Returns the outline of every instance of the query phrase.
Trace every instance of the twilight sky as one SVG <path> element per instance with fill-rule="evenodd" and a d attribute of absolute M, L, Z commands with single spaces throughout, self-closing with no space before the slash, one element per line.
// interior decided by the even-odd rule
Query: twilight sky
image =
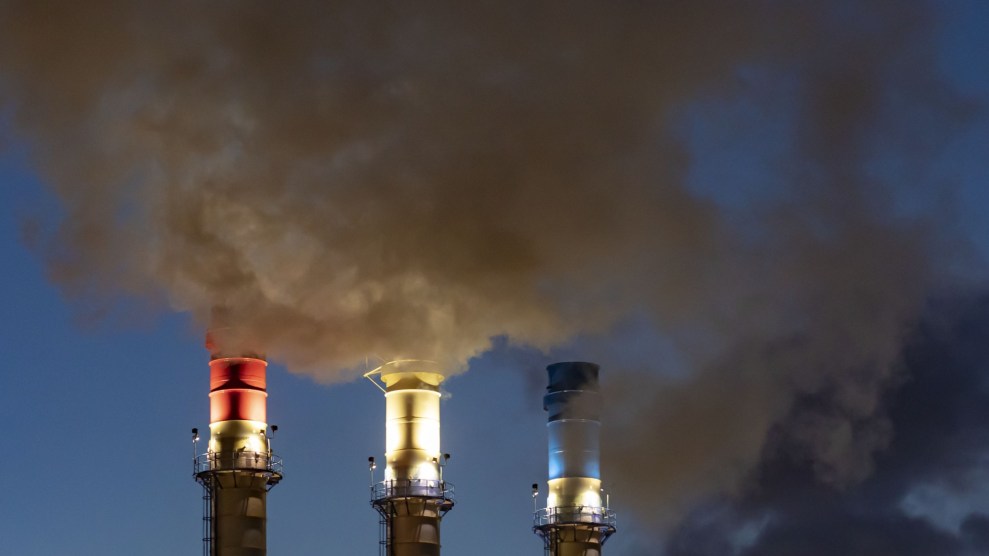
<path fill-rule="evenodd" d="M 539 554 L 542 546 L 531 532 L 530 483 L 545 481 L 544 365 L 571 358 L 598 362 L 606 396 L 603 474 L 620 525 L 606 552 L 628 556 L 989 555 L 989 219 L 989 37 L 989 8 L 983 2 L 746 2 L 727 10 L 722 2 L 572 2 L 566 8 L 505 2 L 364 5 L 360 2 L 174 3 L 167 7 L 101 0 L 64 8 L 0 0 L 0 259 L 5 264 L 0 415 L 6 424 L 12 472 L 0 501 L 0 554 L 199 554 L 202 493 L 191 477 L 190 427 L 208 425 L 208 366 L 201 334 L 210 306 L 225 305 L 271 355 L 268 410 L 287 477 L 269 496 L 269 548 L 272 554 L 377 554 L 377 517 L 368 504 L 366 457 L 383 455 L 384 399 L 358 375 L 366 358 L 432 357 L 451 369 L 443 411 L 443 449 L 454 455 L 445 476 L 457 486 L 458 505 L 443 522 L 445 554 Z"/>

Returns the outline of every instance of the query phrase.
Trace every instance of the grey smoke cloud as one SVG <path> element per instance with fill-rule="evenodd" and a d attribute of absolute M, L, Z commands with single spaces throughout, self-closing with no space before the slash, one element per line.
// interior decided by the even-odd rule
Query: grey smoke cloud
<path fill-rule="evenodd" d="M 741 523 L 712 522 L 726 531 L 716 536 L 704 520 L 730 503 L 707 509 L 712 500 L 744 500 L 760 485 L 756 471 L 768 461 L 794 461 L 805 464 L 823 499 L 854 488 L 875 474 L 877 458 L 886 452 L 899 433 L 885 402 L 910 376 L 900 365 L 903 347 L 930 296 L 955 287 L 945 268 L 957 263 L 962 250 L 950 246 L 944 224 L 950 213 L 932 205 L 920 219 L 898 212 L 896 195 L 929 188 L 923 171 L 902 182 L 888 183 L 876 169 L 877 157 L 892 156 L 898 167 L 933 158 L 942 141 L 956 131 L 975 106 L 951 93 L 934 62 L 933 27 L 916 13 L 899 13 L 878 2 L 857 16 L 880 25 L 855 29 L 855 24 L 833 29 L 830 41 L 801 54 L 798 64 L 774 76 L 781 82 L 796 80 L 795 99 L 771 93 L 755 106 L 794 106 L 790 154 L 780 165 L 785 185 L 760 224 L 749 215 L 742 221 L 757 229 L 755 240 L 721 260 L 731 277 L 711 290 L 731 293 L 728 299 L 717 297 L 733 314 L 703 313 L 705 319 L 716 314 L 716 334 L 703 336 L 686 378 L 628 371 L 609 384 L 608 398 L 618 401 L 609 420 L 617 430 L 642 431 L 642 436 L 616 434 L 605 437 L 606 468 L 616 500 L 632 508 L 633 522 L 645 529 L 682 522 L 668 549 L 674 554 L 742 554 L 733 536 L 777 509 L 810 536 L 800 545 L 783 538 L 778 545 L 744 554 L 792 554 L 816 545 L 824 553 L 854 553 L 851 547 L 870 547 L 870 536 L 884 538 L 914 525 L 918 539 L 929 529 L 931 539 L 952 537 L 927 523 L 888 513 L 897 523 L 860 524 L 837 507 L 833 522 L 809 520 L 771 505 Z M 864 534 L 837 548 L 808 533 L 825 536 L 844 527 L 862 526 Z M 907 133 L 917 112 L 942 114 L 940 123 Z M 821 500 L 800 507 L 807 513 L 828 511 Z M 939 553 L 917 540 L 914 553 Z"/>
<path fill-rule="evenodd" d="M 989 527 L 984 499 L 973 506 L 965 497 L 984 488 L 984 468 L 989 422 L 985 336 L 989 329 L 987 297 L 983 294 L 945 297 L 929 305 L 918 327 L 907 337 L 898 367 L 905 380 L 900 387 L 887 393 L 883 400 L 891 427 L 897 432 L 886 450 L 875 459 L 876 472 L 864 481 L 838 490 L 817 480 L 813 460 L 794 458 L 787 453 L 766 451 L 745 491 L 730 499 L 724 498 L 688 515 L 670 537 L 665 553 L 674 556 L 738 555 L 743 556 L 870 554 L 969 556 L 986 553 Z M 933 487 L 941 489 L 958 516 L 955 523 L 945 519 L 945 506 L 933 506 L 924 513 L 907 504 L 913 491 Z M 747 536 L 739 534 L 754 524 L 756 528 Z M 798 406 L 815 403 L 805 399 Z"/>
<path fill-rule="evenodd" d="M 939 77 L 932 48 L 934 22 L 924 3 L 874 2 L 570 2 L 563 6 L 538 3 L 180 2 L 157 4 L 103 1 L 67 6 L 0 1 L 0 97 L 66 212 L 44 245 L 53 277 L 70 292 L 157 296 L 205 321 L 217 305 L 273 358 L 325 382 L 350 379 L 367 357 L 436 359 L 455 370 L 489 348 L 492 336 L 546 350 L 580 336 L 602 336 L 628 319 L 644 318 L 690 371 L 675 377 L 656 372 L 661 362 L 605 376 L 608 400 L 622 400 L 606 426 L 628 433 L 605 437 L 605 465 L 617 497 L 644 523 L 672 524 L 706 496 L 741 492 L 760 461 L 773 450 L 812 461 L 816 479 L 832 485 L 857 484 L 895 436 L 881 399 L 899 381 L 895 369 L 904 338 L 931 291 L 946 285 L 942 262 L 953 259 L 934 209 L 913 214 L 896 209 L 901 198 L 924 198 L 925 190 L 883 180 L 877 161 L 909 164 L 930 155 L 969 112 Z M 698 192 L 689 181 L 699 157 L 676 130 L 693 107 L 744 99 L 786 125 L 783 152 L 763 156 L 771 195 L 725 203 Z M 918 107 L 938 124 L 917 130 L 905 124 Z M 579 355 L 609 369 L 607 354 Z M 780 87 L 744 78 L 753 69 Z M 744 186 L 725 182 L 714 189 L 726 194 Z"/>

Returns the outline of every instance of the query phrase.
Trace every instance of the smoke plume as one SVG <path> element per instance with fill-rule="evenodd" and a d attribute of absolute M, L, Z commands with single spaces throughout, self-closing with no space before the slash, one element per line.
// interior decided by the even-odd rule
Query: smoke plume
<path fill-rule="evenodd" d="M 55 280 L 75 295 L 123 294 L 158 298 L 205 321 L 216 306 L 274 359 L 326 381 L 349 379 L 366 357 L 434 359 L 455 370 L 490 348 L 493 337 L 546 350 L 580 337 L 601 337 L 630 321 L 647 323 L 646 353 L 675 353 L 684 373 L 664 372 L 664 361 L 629 368 L 604 380 L 610 406 L 622 408 L 606 425 L 629 433 L 605 438 L 606 473 L 617 478 L 612 489 L 643 523 L 670 525 L 710 497 L 740 495 L 769 455 L 808 462 L 815 481 L 835 489 L 862 483 L 896 435 L 883 398 L 905 378 L 896 370 L 904 342 L 931 294 L 951 286 L 943 268 L 957 268 L 955 243 L 936 224 L 945 216 L 915 165 L 931 157 L 972 109 L 942 82 L 933 45 L 937 21 L 924 2 L 593 2 L 191 2 L 142 3 L 102 0 L 54 7 L 45 2 L 0 0 L 0 100 L 65 209 L 42 246 Z M 690 140 L 707 129 L 744 156 L 718 184 L 704 183 L 704 164 L 720 144 Z M 580 354 L 611 370 L 607 354 Z"/>
<path fill-rule="evenodd" d="M 9 1 L 2 4 L 2 93 L 19 131 L 33 142 L 33 156 L 64 204 L 66 214 L 48 245 L 53 277 L 73 292 L 163 294 L 174 307 L 205 317 L 214 306 L 224 307 L 270 354 L 295 368 L 315 369 L 326 380 L 370 356 L 442 358 L 458 365 L 485 349 L 496 334 L 544 348 L 580 332 L 602 331 L 629 312 L 645 305 L 669 322 L 698 311 L 717 287 L 722 255 L 738 247 L 714 206 L 684 187 L 688 156 L 666 125 L 692 96 L 732 86 L 734 72 L 741 63 L 773 63 L 798 34 L 779 30 L 788 19 L 814 33 L 816 23 L 763 8 L 723 11 L 720 1 L 677 4 L 579 2 L 559 7 L 496 2 L 369 6 L 362 3 L 175 2 L 161 7 L 107 1 L 71 6 Z"/>

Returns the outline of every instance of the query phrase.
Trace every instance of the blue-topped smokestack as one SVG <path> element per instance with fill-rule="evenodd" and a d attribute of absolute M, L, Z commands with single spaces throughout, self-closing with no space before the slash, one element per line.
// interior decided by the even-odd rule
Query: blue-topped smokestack
<path fill-rule="evenodd" d="M 568 477 L 580 477 L 600 479 L 600 451 L 599 447 L 601 403 L 598 382 L 599 366 L 593 363 L 577 362 L 565 362 L 548 365 L 549 383 L 544 400 L 544 410 L 548 411 L 549 455 L 549 480 L 553 480 Z"/>
<path fill-rule="evenodd" d="M 549 382 L 544 400 L 544 409 L 548 412 L 549 472 L 547 506 L 536 512 L 534 531 L 543 538 L 546 554 L 554 556 L 600 556 L 602 546 L 609 536 L 615 532 L 615 516 L 607 506 L 601 485 L 600 462 L 600 417 L 601 399 L 598 380 L 599 366 L 589 362 L 562 362 L 547 366 Z"/>

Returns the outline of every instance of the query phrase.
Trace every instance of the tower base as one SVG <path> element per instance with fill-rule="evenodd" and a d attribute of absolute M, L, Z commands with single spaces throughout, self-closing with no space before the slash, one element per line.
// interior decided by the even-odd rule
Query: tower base
<path fill-rule="evenodd" d="M 381 517 L 381 537 L 379 541 L 379 556 L 440 556 L 440 526 L 442 518 L 454 505 L 453 485 L 442 481 L 428 480 L 393 480 L 379 483 L 373 487 L 371 504 Z"/>

